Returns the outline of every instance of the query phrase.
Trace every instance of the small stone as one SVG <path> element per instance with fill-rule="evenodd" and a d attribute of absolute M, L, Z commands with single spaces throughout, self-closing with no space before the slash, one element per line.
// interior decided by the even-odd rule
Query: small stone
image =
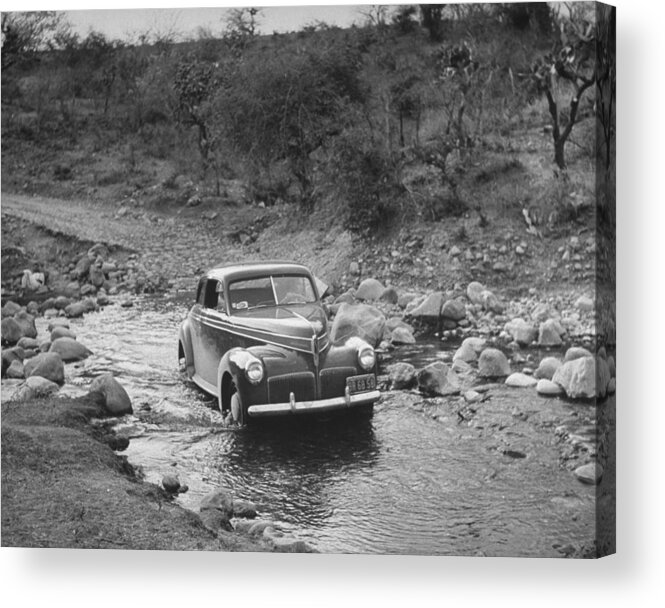
<path fill-rule="evenodd" d="M 595 485 L 601 480 L 603 473 L 603 466 L 596 462 L 592 462 L 581 466 L 574 470 L 574 474 L 577 479 L 586 484 Z"/>
<path fill-rule="evenodd" d="M 559 385 L 555 383 L 550 380 L 544 378 L 539 380 L 536 385 L 536 389 L 537 393 L 542 395 L 549 396 L 556 396 L 560 395 L 564 393 L 563 388 Z"/>
<path fill-rule="evenodd" d="M 524 388 L 535 386 L 537 384 L 538 380 L 530 376 L 520 372 L 516 372 L 510 375 L 509 375 L 505 382 L 506 385 L 511 387 Z"/>

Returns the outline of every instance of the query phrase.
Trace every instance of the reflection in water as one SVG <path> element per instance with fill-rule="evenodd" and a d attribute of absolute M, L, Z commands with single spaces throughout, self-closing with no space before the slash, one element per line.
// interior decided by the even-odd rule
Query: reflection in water
<path fill-rule="evenodd" d="M 195 511 L 203 495 L 216 488 L 228 488 L 236 497 L 255 501 L 263 518 L 275 520 L 323 552 L 335 552 L 488 555 L 556 555 L 553 544 L 593 536 L 594 488 L 577 483 L 567 470 L 558 468 L 553 429 L 569 406 L 558 400 L 534 404 L 531 391 L 506 393 L 483 404 L 486 428 L 458 422 L 454 400 L 440 400 L 425 406 L 438 408 L 436 421 L 423 410 L 423 397 L 401 392 L 385 394 L 372 420 L 344 417 L 323 422 L 308 420 L 233 430 L 224 429 L 213 401 L 176 373 L 177 330 L 188 305 L 149 300 L 131 310 L 112 307 L 73 324 L 80 341 L 93 350 L 94 356 L 78 366 L 68 366 L 68 380 L 85 386 L 99 372 L 112 371 L 129 392 L 138 413 L 147 405 L 158 427 L 145 425 L 134 433 L 127 454 L 132 463 L 143 466 L 148 480 L 158 484 L 165 473 L 174 471 L 191 489 L 177 500 Z M 434 341 L 420 348 L 400 350 L 400 360 L 408 356 L 419 365 L 451 355 Z M 510 458 L 511 453 L 525 454 L 525 458 Z"/>

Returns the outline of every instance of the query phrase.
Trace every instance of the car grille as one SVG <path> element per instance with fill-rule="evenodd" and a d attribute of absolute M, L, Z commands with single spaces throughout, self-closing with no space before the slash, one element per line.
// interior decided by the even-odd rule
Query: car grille
<path fill-rule="evenodd" d="M 310 401 L 316 399 L 315 377 L 313 373 L 309 372 L 301 372 L 272 377 L 268 381 L 269 397 L 271 403 L 282 403 L 289 402 L 290 394 L 293 391 L 296 401 Z"/>
<path fill-rule="evenodd" d="M 346 383 L 346 379 L 350 376 L 356 375 L 356 370 L 352 367 L 338 367 L 325 369 L 320 371 L 321 398 L 325 399 L 343 396 L 345 391 Z"/>

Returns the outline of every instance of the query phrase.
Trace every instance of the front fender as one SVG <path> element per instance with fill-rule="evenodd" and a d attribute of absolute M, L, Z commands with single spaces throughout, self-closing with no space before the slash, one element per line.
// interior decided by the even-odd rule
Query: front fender
<path fill-rule="evenodd" d="M 186 366 L 186 371 L 188 378 L 192 378 L 195 372 L 192 342 L 191 337 L 191 325 L 189 319 L 186 319 L 181 325 L 179 331 L 179 346 L 178 359 L 184 357 Z"/>

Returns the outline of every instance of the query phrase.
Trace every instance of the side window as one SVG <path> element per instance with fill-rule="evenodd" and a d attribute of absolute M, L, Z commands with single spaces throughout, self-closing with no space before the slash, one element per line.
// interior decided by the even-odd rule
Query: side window
<path fill-rule="evenodd" d="M 216 290 L 217 294 L 217 310 L 222 313 L 227 314 L 226 305 L 224 294 L 224 287 L 222 282 L 217 282 Z"/>
<path fill-rule="evenodd" d="M 202 306 L 206 305 L 205 304 L 205 292 L 206 280 L 201 280 L 198 285 L 197 289 L 196 298 L 196 302 Z"/>
<path fill-rule="evenodd" d="M 215 280 L 209 279 L 206 284 L 204 291 L 204 297 L 203 306 L 207 308 L 213 309 L 217 309 L 218 298 L 217 287 L 219 283 Z"/>

